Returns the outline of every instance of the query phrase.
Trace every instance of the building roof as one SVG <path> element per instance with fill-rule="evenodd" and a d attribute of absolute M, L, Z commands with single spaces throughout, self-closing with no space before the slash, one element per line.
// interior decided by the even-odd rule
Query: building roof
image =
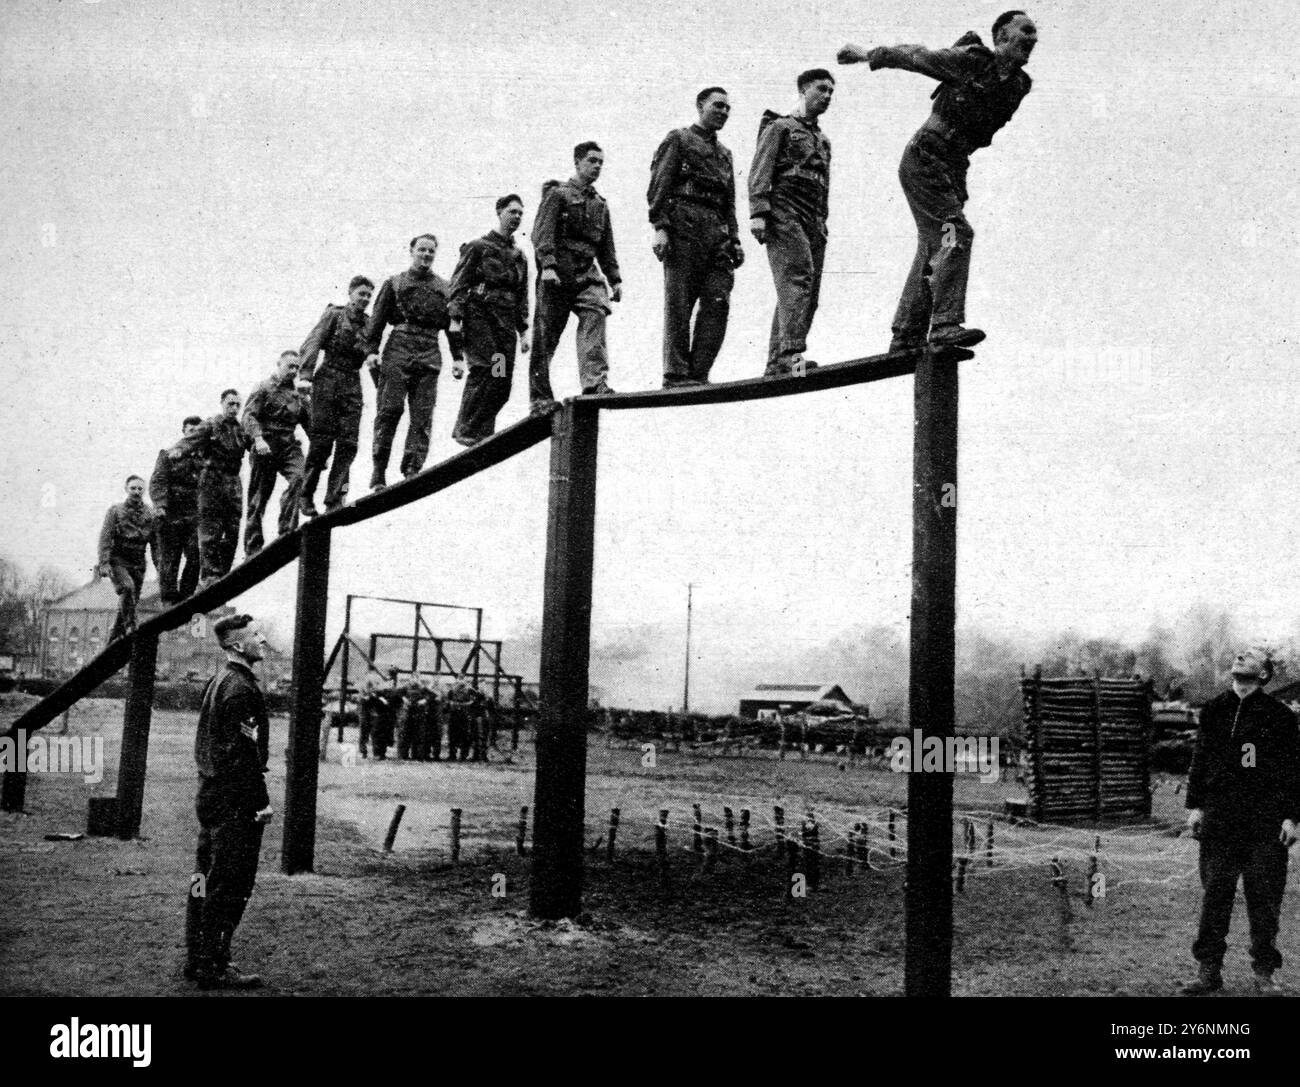
<path fill-rule="evenodd" d="M 783 683 L 764 683 L 741 695 L 741 701 L 755 701 L 785 703 L 810 703 L 827 700 L 851 704 L 851 700 L 838 684 L 815 683 L 811 684 Z"/>
<path fill-rule="evenodd" d="M 97 578 L 49 604 L 47 610 L 51 612 L 72 611 L 116 611 L 118 607 L 118 596 L 110 578 Z M 157 580 L 145 580 L 137 610 L 149 612 L 161 610 Z"/>

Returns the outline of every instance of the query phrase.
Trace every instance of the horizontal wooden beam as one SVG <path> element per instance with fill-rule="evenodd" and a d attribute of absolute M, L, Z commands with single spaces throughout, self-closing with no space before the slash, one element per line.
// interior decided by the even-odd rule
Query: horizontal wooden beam
<path fill-rule="evenodd" d="M 749 401 L 826 390 L 914 374 L 923 352 L 916 350 L 850 360 L 809 369 L 804 375 L 773 378 L 761 377 L 706 385 L 622 393 L 600 396 L 579 396 L 576 401 L 593 403 L 602 410 L 615 410 L 672 407 Z"/>
<path fill-rule="evenodd" d="M 551 437 L 551 416 L 558 407 L 549 411 L 530 416 L 500 431 L 488 439 L 406 480 L 364 497 L 340 509 L 317 518 L 316 523 L 330 528 L 359 523 L 427 497 L 514 456 Z"/>

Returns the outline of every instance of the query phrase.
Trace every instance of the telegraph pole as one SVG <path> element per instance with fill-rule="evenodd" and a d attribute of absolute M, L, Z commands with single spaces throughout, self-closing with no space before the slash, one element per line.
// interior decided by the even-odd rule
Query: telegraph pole
<path fill-rule="evenodd" d="M 687 621 L 686 634 L 685 672 L 683 702 L 683 714 L 689 713 L 690 650 L 692 607 L 692 597 L 693 583 L 688 583 Z"/>

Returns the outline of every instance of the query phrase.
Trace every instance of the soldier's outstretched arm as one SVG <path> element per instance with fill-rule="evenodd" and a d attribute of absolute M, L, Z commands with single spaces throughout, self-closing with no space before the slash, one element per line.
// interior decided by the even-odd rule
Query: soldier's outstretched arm
<path fill-rule="evenodd" d="M 840 64 L 867 63 L 872 71 L 882 68 L 896 68 L 928 76 L 939 81 L 960 81 L 980 66 L 980 60 L 977 54 L 967 48 L 948 48 L 933 50 L 921 45 L 905 44 L 894 46 L 879 46 L 869 49 L 851 45 L 844 46 L 837 55 Z M 987 49 L 981 45 L 979 49 L 987 53 Z"/>

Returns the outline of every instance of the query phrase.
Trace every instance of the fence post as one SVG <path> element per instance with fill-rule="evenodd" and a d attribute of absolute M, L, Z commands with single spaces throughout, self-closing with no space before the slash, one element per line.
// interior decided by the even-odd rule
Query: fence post
<path fill-rule="evenodd" d="M 742 808 L 740 815 L 740 846 L 746 862 L 748 864 L 750 860 L 749 852 L 751 848 L 750 837 L 750 824 L 751 812 L 749 808 Z"/>
<path fill-rule="evenodd" d="M 620 815 L 620 809 L 614 806 L 610 811 L 608 838 L 606 850 L 606 861 L 612 864 L 614 858 L 616 837 L 619 825 Z"/>
<path fill-rule="evenodd" d="M 282 871 L 289 874 L 313 871 L 316 824 L 319 763 L 319 738 L 322 714 L 322 696 L 331 530 L 307 524 L 301 530 L 292 672 L 293 687 L 287 756 L 282 845 Z"/>
<path fill-rule="evenodd" d="M 383 843 L 383 852 L 388 853 L 392 851 L 401 821 L 406 809 L 405 804 L 397 804 Z"/>
<path fill-rule="evenodd" d="M 729 846 L 735 847 L 736 843 L 733 808 L 724 805 L 724 824 Z"/>
<path fill-rule="evenodd" d="M 521 856 L 525 855 L 525 847 L 527 828 L 528 813 L 529 809 L 527 805 L 523 805 L 520 809 L 519 819 L 517 824 L 516 841 L 516 853 Z"/>
<path fill-rule="evenodd" d="M 693 804 L 693 851 L 698 859 L 703 853 L 701 804 Z"/>
<path fill-rule="evenodd" d="M 450 825 L 449 829 L 451 860 L 452 864 L 458 864 L 460 853 L 460 837 L 462 809 L 455 807 L 450 809 Z"/>
<path fill-rule="evenodd" d="M 590 632 L 597 468 L 598 411 L 592 403 L 569 401 L 553 416 L 540 673 L 540 710 L 537 724 L 532 877 L 530 883 L 530 912 L 535 918 L 555 920 L 580 914 L 582 897 Z"/>
<path fill-rule="evenodd" d="M 130 671 L 130 688 L 125 706 L 122 744 L 120 752 L 116 810 L 116 837 L 130 839 L 138 835 L 142 818 L 143 795 L 147 766 L 148 746 L 155 681 L 158 640 L 157 635 L 145 637 L 137 635 L 132 648 Z"/>
<path fill-rule="evenodd" d="M 660 809 L 658 822 L 655 828 L 655 837 L 656 853 L 662 882 L 667 882 L 669 873 L 667 846 L 667 824 L 669 809 Z"/>

